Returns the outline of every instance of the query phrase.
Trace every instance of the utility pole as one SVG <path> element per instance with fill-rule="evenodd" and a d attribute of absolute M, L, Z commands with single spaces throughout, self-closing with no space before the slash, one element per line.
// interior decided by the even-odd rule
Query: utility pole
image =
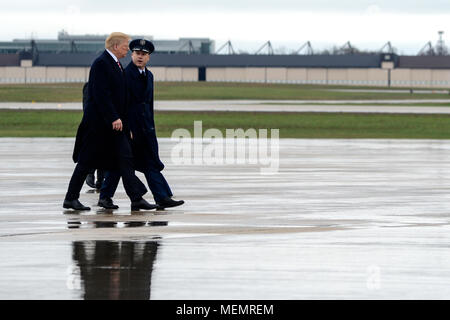
<path fill-rule="evenodd" d="M 445 55 L 449 52 L 448 51 L 445 45 L 442 37 L 444 32 L 445 31 L 438 31 L 439 37 L 439 39 L 436 46 L 436 54 L 439 55 Z"/>

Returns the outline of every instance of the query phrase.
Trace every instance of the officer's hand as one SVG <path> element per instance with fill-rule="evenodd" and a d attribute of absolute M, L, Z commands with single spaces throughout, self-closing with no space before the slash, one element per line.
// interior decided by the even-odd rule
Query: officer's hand
<path fill-rule="evenodd" d="M 133 139 L 133 135 L 131 130 L 130 132 L 130 136 L 132 140 Z"/>
<path fill-rule="evenodd" d="M 122 122 L 120 118 L 118 119 L 112 123 L 113 130 L 118 131 L 122 131 Z"/>

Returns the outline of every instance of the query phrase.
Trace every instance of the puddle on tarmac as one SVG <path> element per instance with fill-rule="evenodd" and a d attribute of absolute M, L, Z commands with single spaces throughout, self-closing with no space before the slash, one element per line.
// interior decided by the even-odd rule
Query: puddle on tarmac
<path fill-rule="evenodd" d="M 79 229 L 102 228 L 124 228 L 143 227 L 168 226 L 168 221 L 127 221 L 123 222 L 113 221 L 85 221 L 74 220 L 70 221 L 67 221 L 67 229 Z"/>
<path fill-rule="evenodd" d="M 157 254 L 159 244 L 155 241 L 140 242 L 132 241 L 98 241 L 76 241 L 72 242 L 72 255 L 73 265 L 69 268 L 68 273 L 67 285 L 68 289 L 75 290 L 80 292 L 80 298 L 88 300 L 99 299 L 150 299 L 151 279 L 154 264 Z"/>

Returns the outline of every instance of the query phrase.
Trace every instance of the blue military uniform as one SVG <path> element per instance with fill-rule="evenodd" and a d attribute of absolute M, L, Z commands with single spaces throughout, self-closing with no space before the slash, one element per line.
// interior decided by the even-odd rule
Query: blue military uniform
<path fill-rule="evenodd" d="M 165 167 L 159 157 L 158 146 L 154 120 L 154 101 L 153 74 L 148 70 L 141 71 L 132 61 L 125 69 L 124 73 L 127 84 L 128 92 L 128 124 L 133 137 L 131 143 L 133 154 L 135 169 L 144 173 L 150 189 L 156 202 L 160 204 L 162 200 L 173 195 L 171 190 L 167 182 L 161 172 Z M 100 198 L 112 198 L 117 187 L 120 177 L 117 172 L 108 172 L 101 190 Z M 130 49 L 151 53 L 155 50 L 153 44 L 147 40 L 140 39 L 130 42 Z"/>
<path fill-rule="evenodd" d="M 125 77 L 129 86 L 129 108 L 128 113 L 129 117 L 130 129 L 133 135 L 132 143 L 135 162 L 135 168 L 140 171 L 144 171 L 147 167 L 151 167 L 159 171 L 163 170 L 164 166 L 159 157 L 157 140 L 154 120 L 153 83 L 153 75 L 148 69 L 141 73 L 138 68 L 131 62 L 125 69 Z"/>

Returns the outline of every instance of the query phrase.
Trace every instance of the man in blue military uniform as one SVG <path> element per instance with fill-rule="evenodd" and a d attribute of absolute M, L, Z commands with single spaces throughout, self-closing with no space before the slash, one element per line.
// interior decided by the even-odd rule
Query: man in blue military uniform
<path fill-rule="evenodd" d="M 156 203 L 159 209 L 178 206 L 184 204 L 183 200 L 176 200 L 172 199 L 173 194 L 166 180 L 161 172 L 164 166 L 159 157 L 158 150 L 158 145 L 155 128 L 153 106 L 154 102 L 153 95 L 153 74 L 145 68 L 150 58 L 150 54 L 155 50 L 153 43 L 144 39 L 138 39 L 130 42 L 129 46 L 132 52 L 132 62 L 126 67 L 124 72 L 127 83 L 129 103 L 128 116 L 135 169 L 144 173 L 150 189 L 154 197 Z M 99 206 L 110 209 L 114 209 L 119 208 L 112 203 L 112 198 L 115 192 L 121 175 L 116 171 L 111 171 L 106 173 L 104 182 L 101 189 L 99 202 Z"/>
<path fill-rule="evenodd" d="M 111 34 L 105 41 L 105 50 L 93 63 L 90 70 L 88 86 L 88 101 L 80 124 L 77 133 L 73 155 L 73 159 L 77 164 L 71 178 L 63 204 L 63 208 L 71 208 L 77 210 L 90 210 L 90 208 L 81 204 L 78 199 L 80 195 L 80 191 L 88 174 L 95 168 L 100 169 L 117 170 L 121 174 L 126 192 L 131 201 L 131 210 L 144 209 L 148 210 L 155 209 L 156 205 L 150 204 L 141 197 L 147 192 L 145 185 L 136 177 L 133 165 L 132 152 L 128 137 L 129 133 L 127 118 L 127 91 L 124 73 L 119 59 L 125 57 L 128 51 L 128 43 L 130 39 L 126 34 L 116 32 Z"/>

